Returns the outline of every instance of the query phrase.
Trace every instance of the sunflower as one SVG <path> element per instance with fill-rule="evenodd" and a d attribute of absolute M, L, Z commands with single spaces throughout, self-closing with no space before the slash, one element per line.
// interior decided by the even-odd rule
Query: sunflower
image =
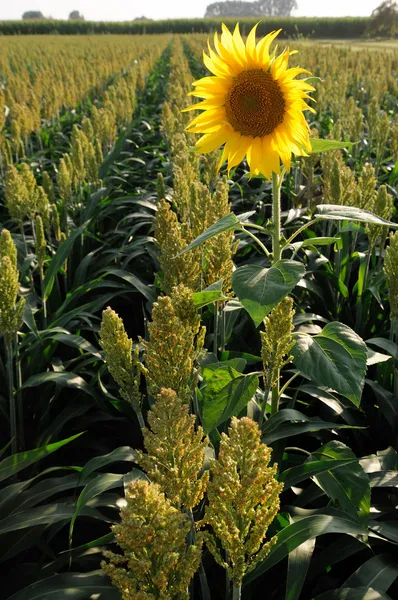
<path fill-rule="evenodd" d="M 233 35 L 223 23 L 221 38 L 215 33 L 214 40 L 215 52 L 208 43 L 209 55 L 203 55 L 205 65 L 214 75 L 203 78 L 193 83 L 194 89 L 190 95 L 205 99 L 183 110 L 204 110 L 187 127 L 188 132 L 205 134 L 195 143 L 201 153 L 208 153 L 224 145 L 219 167 L 227 160 L 229 170 L 240 163 L 246 155 L 251 176 L 261 174 L 270 179 L 272 172 L 279 174 L 281 162 L 289 171 L 292 154 L 306 156 L 311 150 L 308 125 L 303 114 L 304 109 L 316 112 L 306 104 L 306 99 L 311 99 L 307 92 L 315 90 L 307 81 L 294 79 L 297 75 L 309 72 L 302 68 L 288 68 L 289 56 L 294 53 L 286 49 L 278 56 L 270 52 L 270 46 L 281 30 L 271 32 L 256 44 L 256 25 L 249 34 L 245 45 L 243 41 L 237 23 Z"/>

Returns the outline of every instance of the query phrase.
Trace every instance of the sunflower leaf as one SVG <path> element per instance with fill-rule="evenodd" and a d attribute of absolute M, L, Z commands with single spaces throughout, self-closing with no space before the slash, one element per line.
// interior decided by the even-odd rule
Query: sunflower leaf
<path fill-rule="evenodd" d="M 338 149 L 342 149 L 346 148 L 351 150 L 353 143 L 351 142 L 343 142 L 335 140 L 326 139 L 310 138 L 311 148 L 312 146 L 311 153 L 314 154 L 330 151 Z"/>

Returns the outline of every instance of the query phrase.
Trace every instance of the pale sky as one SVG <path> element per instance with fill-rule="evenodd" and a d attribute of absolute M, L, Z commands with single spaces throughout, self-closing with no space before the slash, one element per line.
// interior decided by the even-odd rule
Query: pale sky
<path fill-rule="evenodd" d="M 24 11 L 31 10 L 39 10 L 46 16 L 65 19 L 72 10 L 78 10 L 85 16 L 86 20 L 96 20 L 117 21 L 130 20 L 143 15 L 149 18 L 158 19 L 193 17 L 203 17 L 208 4 L 215 0 L 145 0 L 145 2 L 134 2 L 130 0 L 15 0 L 0 0 L 0 20 L 7 19 L 20 19 Z M 298 16 L 369 16 L 374 8 L 380 4 L 382 0 L 296 0 L 300 8 L 293 15 Z"/>

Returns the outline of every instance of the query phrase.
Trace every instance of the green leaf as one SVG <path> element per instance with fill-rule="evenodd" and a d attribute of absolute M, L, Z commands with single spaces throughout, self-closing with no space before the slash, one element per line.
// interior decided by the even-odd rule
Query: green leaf
<path fill-rule="evenodd" d="M 64 573 L 56 575 L 30 585 L 12 596 L 9 600 L 72 600 L 86 600 L 91 597 L 95 597 L 99 600 L 121 600 L 120 593 L 110 582 L 107 576 L 100 570 L 87 573 Z"/>
<path fill-rule="evenodd" d="M 199 246 L 209 239 L 220 234 L 221 233 L 241 228 L 241 223 L 237 217 L 234 213 L 229 213 L 231 214 L 226 215 L 210 227 L 204 232 L 194 240 L 182 251 L 177 255 L 180 256 L 184 254 L 194 248 Z"/>
<path fill-rule="evenodd" d="M 382 521 L 378 522 L 373 520 L 370 524 L 370 528 L 379 535 L 380 535 L 398 544 L 398 522 L 394 521 Z"/>
<path fill-rule="evenodd" d="M 326 429 L 353 428 L 353 426 L 337 424 L 333 422 L 326 422 L 316 417 L 311 418 L 296 410 L 292 409 L 281 409 L 279 412 L 269 418 L 262 428 L 263 434 L 262 441 L 268 445 L 280 439 L 287 437 L 295 436 L 303 433 L 319 431 L 319 430 Z"/>
<path fill-rule="evenodd" d="M 388 339 L 376 337 L 376 338 L 367 339 L 365 343 L 374 345 L 384 350 L 392 357 L 396 360 L 398 360 L 398 345 L 392 341 Z"/>
<path fill-rule="evenodd" d="M 32 376 L 25 382 L 21 388 L 22 389 L 34 387 L 47 383 L 52 382 L 62 387 L 66 387 L 80 390 L 85 392 L 95 398 L 96 396 L 94 391 L 82 377 L 72 372 L 60 372 L 52 372 L 40 373 Z"/>
<path fill-rule="evenodd" d="M 320 474 L 324 472 L 336 469 L 340 467 L 348 466 L 355 463 L 358 463 L 358 459 L 356 457 L 348 459 L 336 459 L 331 466 L 330 460 L 316 460 L 310 462 L 306 462 L 301 465 L 287 469 L 280 474 L 279 480 L 285 484 L 284 487 L 285 490 L 309 478 Z"/>
<path fill-rule="evenodd" d="M 367 210 L 361 209 L 354 207 L 329 204 L 317 205 L 317 212 L 315 216 L 330 220 L 349 221 L 357 221 L 374 224 L 388 226 L 391 228 L 398 229 L 398 224 L 384 219 Z"/>
<path fill-rule="evenodd" d="M 14 475 L 25 468 L 57 450 L 81 436 L 82 432 L 61 441 L 28 451 L 15 454 L 7 458 L 0 462 L 0 482 Z"/>
<path fill-rule="evenodd" d="M 220 280 L 202 291 L 194 293 L 193 296 L 196 308 L 199 309 L 204 307 L 215 302 L 228 300 L 228 299 L 223 292 L 222 288 L 223 284 L 223 280 Z"/>
<path fill-rule="evenodd" d="M 65 241 L 61 243 L 56 253 L 52 258 L 48 268 L 46 271 L 43 284 L 43 298 L 47 300 L 52 290 L 56 276 L 57 276 L 61 268 L 69 256 L 75 241 L 81 235 L 90 222 L 88 220 L 79 227 L 73 231 Z"/>
<path fill-rule="evenodd" d="M 318 450 L 312 453 L 311 458 L 305 462 L 325 460 L 330 462 L 332 467 L 330 471 L 325 471 L 313 477 L 318 486 L 335 502 L 339 503 L 342 509 L 356 519 L 358 515 L 364 521 L 368 521 L 370 510 L 370 483 L 369 476 L 365 473 L 358 460 L 350 448 L 341 442 L 333 440 L 322 447 Z M 344 459 L 353 460 L 350 464 L 335 468 L 335 461 Z"/>
<path fill-rule="evenodd" d="M 352 589 L 354 588 L 345 587 L 336 590 L 332 590 L 319 595 L 312 600 L 391 600 L 391 598 L 385 594 L 379 592 L 371 588 L 363 587 Z"/>
<path fill-rule="evenodd" d="M 338 322 L 333 322 L 326 325 L 320 334 L 313 336 L 298 333 L 294 335 L 295 343 L 292 352 L 294 364 L 302 373 L 314 381 L 331 388 L 352 401 L 355 406 L 359 406 L 366 372 L 367 348 L 363 340 L 350 327 Z"/>
<path fill-rule="evenodd" d="M 364 527 L 355 520 L 341 511 L 334 510 L 333 514 L 315 514 L 307 517 L 301 518 L 286 527 L 277 534 L 277 541 L 264 561 L 258 565 L 258 567 L 245 578 L 245 584 L 249 583 L 264 573 L 287 556 L 291 552 L 308 540 L 323 534 L 332 533 L 342 533 L 352 535 L 366 535 L 367 531 Z"/>
<path fill-rule="evenodd" d="M 239 414 L 252 398 L 257 390 L 258 382 L 258 378 L 256 374 L 242 375 L 230 367 L 214 370 L 211 377 L 201 389 L 203 395 L 202 400 L 203 422 L 203 427 L 206 434 L 208 434 L 231 417 Z"/>
<path fill-rule="evenodd" d="M 19 512 L 0 521 L 0 535 L 7 533 L 41 525 L 46 526 L 61 522 L 67 522 L 72 518 L 75 511 L 75 505 L 71 503 L 52 503 L 20 512 Z M 84 514 L 92 516 L 100 516 L 95 510 L 85 508 Z"/>
<path fill-rule="evenodd" d="M 398 576 L 398 565 L 395 557 L 390 554 L 379 554 L 371 558 L 361 565 L 344 583 L 344 587 L 358 588 L 359 587 L 370 587 L 380 592 L 387 592 L 389 588 Z"/>
<path fill-rule="evenodd" d="M 289 554 L 287 579 L 285 600 L 298 600 L 302 590 L 313 553 L 315 545 L 315 537 L 306 541 L 291 552 Z"/>
<path fill-rule="evenodd" d="M 337 237 L 315 237 L 311 238 L 308 238 L 304 240 L 290 244 L 288 245 L 296 251 L 303 247 L 320 246 L 324 246 L 333 244 L 341 239 Z"/>
<path fill-rule="evenodd" d="M 86 485 L 80 494 L 76 504 L 76 508 L 71 521 L 69 534 L 70 544 L 71 545 L 74 526 L 77 518 L 88 501 L 106 491 L 114 488 L 123 486 L 125 476 L 123 475 L 111 473 L 105 473 L 99 475 L 96 477 Z M 128 475 L 131 481 L 141 478 L 146 478 L 142 472 L 137 469 L 133 469 Z"/>
<path fill-rule="evenodd" d="M 123 446 L 115 449 L 114 451 L 105 455 L 95 457 L 89 460 L 81 471 L 80 478 L 80 483 L 86 482 L 91 473 L 95 472 L 99 469 L 114 463 L 121 462 L 137 462 L 137 455 L 135 450 L 127 446 Z"/>
<path fill-rule="evenodd" d="M 57 333 L 59 334 L 52 335 L 50 339 L 64 343 L 66 345 L 77 348 L 83 352 L 86 352 L 91 354 L 97 358 L 102 359 L 100 352 L 90 343 L 85 339 L 81 336 L 77 335 L 62 333 Z"/>
<path fill-rule="evenodd" d="M 108 267 L 110 268 L 103 269 L 99 272 L 110 274 L 120 278 L 127 282 L 134 288 L 138 291 L 148 300 L 152 302 L 156 300 L 156 294 L 154 288 L 149 286 L 145 284 L 136 276 L 128 271 L 121 269 L 113 267 Z"/>
<path fill-rule="evenodd" d="M 268 269 L 257 265 L 245 265 L 236 269 L 232 276 L 232 287 L 239 300 L 250 315 L 255 323 L 256 327 L 262 322 L 264 318 L 284 297 L 288 295 L 297 284 L 303 277 L 305 273 L 304 267 L 300 262 L 289 260 L 280 260 Z"/>
<path fill-rule="evenodd" d="M 330 151 L 338 149 L 342 149 L 347 148 L 351 150 L 353 143 L 349 142 L 345 142 L 334 140 L 326 139 L 310 138 L 311 148 L 311 153 L 314 154 Z"/>

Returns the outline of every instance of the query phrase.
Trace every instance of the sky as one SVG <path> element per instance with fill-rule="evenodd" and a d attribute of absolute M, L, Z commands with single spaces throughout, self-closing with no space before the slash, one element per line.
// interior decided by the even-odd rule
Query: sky
<path fill-rule="evenodd" d="M 131 20 L 137 17 L 144 16 L 155 19 L 198 17 L 204 17 L 206 6 L 216 0 L 145 0 L 145 2 L 136 2 L 129 0 L 55 0 L 0 0 L 0 20 L 7 19 L 20 19 L 24 11 L 31 10 L 39 10 L 46 16 L 65 19 L 72 10 L 78 10 L 85 16 L 86 20 L 99 20 L 116 21 Z M 299 7 L 293 14 L 297 16 L 369 16 L 374 8 L 380 4 L 382 0 L 297 0 Z"/>

